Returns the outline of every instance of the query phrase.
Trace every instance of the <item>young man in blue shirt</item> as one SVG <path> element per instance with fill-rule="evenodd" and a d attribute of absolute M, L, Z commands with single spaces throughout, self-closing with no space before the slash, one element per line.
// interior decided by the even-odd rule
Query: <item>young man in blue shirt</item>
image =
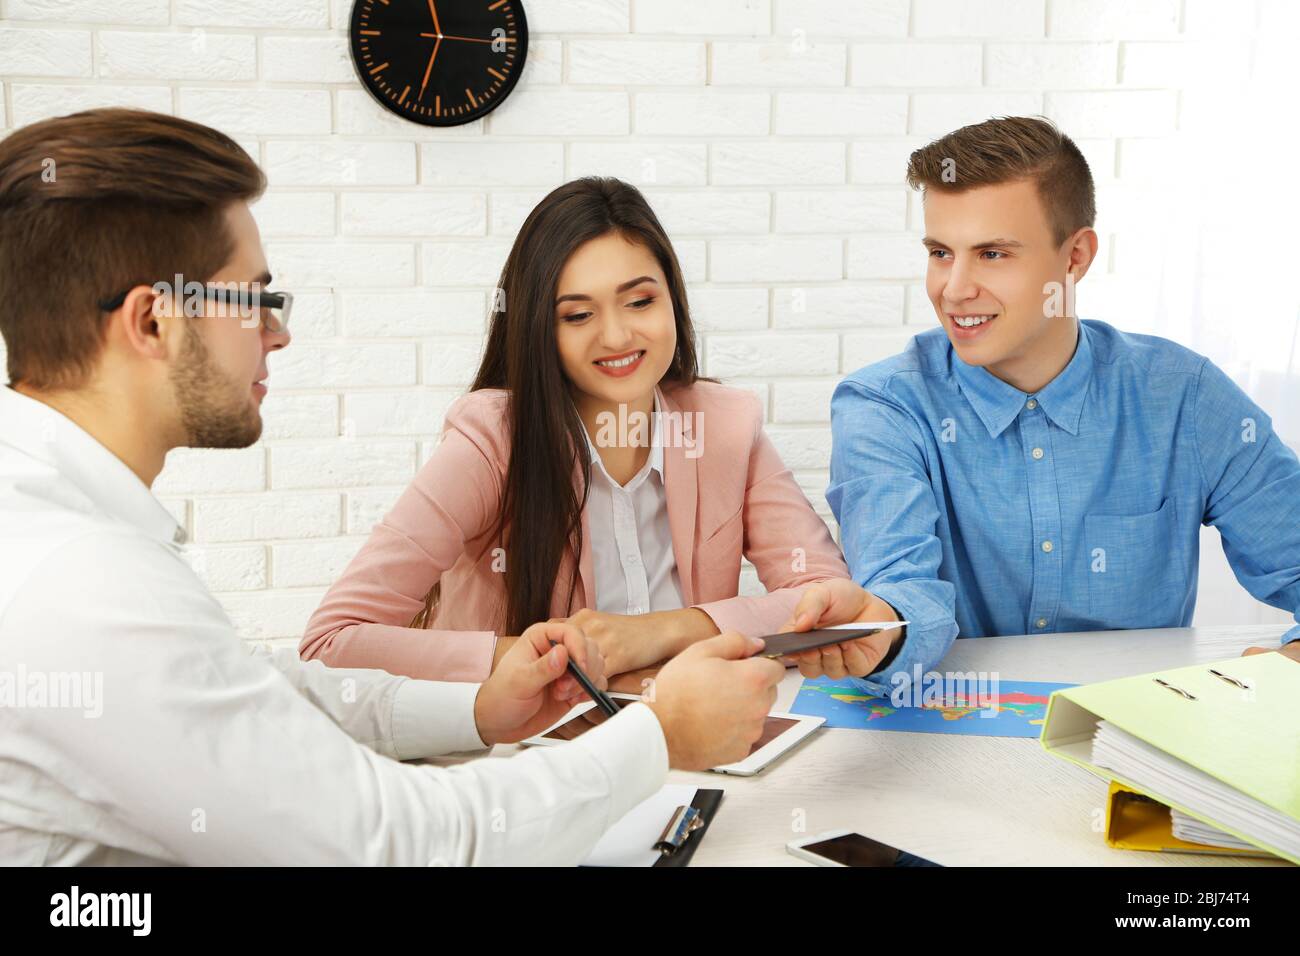
<path fill-rule="evenodd" d="M 840 620 L 908 619 L 907 630 L 804 655 L 799 664 L 806 675 L 858 676 L 879 693 L 894 673 L 930 669 L 945 655 L 954 638 L 1190 625 L 1195 603 L 1201 524 L 1218 527 L 1235 575 L 1256 599 L 1300 613 L 1300 462 L 1273 432 L 1269 417 L 1208 359 L 1163 338 L 1125 333 L 1103 322 L 1076 319 L 1072 293 L 1098 253 L 1093 183 L 1087 163 L 1073 142 L 1045 120 L 1012 116 L 959 129 L 911 154 L 907 182 L 924 193 L 927 294 L 941 326 L 916 336 L 902 354 L 866 367 L 841 381 L 832 398 L 833 446 L 828 500 L 841 527 L 844 552 L 857 586 L 821 588 L 808 595 L 791 625 L 803 627 Z M 1284 651 L 1300 660 L 1300 642 Z M 1297 626 L 1283 640 L 1300 638 Z"/>

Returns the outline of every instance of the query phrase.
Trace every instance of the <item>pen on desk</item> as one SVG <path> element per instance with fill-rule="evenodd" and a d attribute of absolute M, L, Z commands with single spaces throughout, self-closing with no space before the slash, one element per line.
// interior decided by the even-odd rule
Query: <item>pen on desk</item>
<path fill-rule="evenodd" d="M 608 696 L 595 685 L 570 656 L 567 667 L 568 672 L 573 676 L 601 710 L 608 716 L 612 717 L 618 715 L 619 709 Z M 557 642 L 552 641 L 552 646 Z"/>

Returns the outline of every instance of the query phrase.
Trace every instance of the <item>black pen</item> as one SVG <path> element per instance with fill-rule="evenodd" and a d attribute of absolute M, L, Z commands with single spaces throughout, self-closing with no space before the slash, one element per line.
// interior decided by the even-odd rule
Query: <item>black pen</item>
<path fill-rule="evenodd" d="M 619 709 L 607 695 L 597 687 L 570 656 L 567 667 L 568 672 L 573 676 L 601 710 L 608 716 L 612 717 L 618 715 Z M 552 641 L 553 646 L 557 643 Z"/>

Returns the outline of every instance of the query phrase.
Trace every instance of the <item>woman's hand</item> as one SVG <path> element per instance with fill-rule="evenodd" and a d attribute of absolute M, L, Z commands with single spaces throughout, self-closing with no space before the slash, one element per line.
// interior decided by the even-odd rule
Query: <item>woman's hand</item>
<path fill-rule="evenodd" d="M 610 678 L 609 687 L 609 692 L 639 695 L 645 694 L 652 685 L 661 668 L 661 664 L 625 672 Z"/>
<path fill-rule="evenodd" d="M 496 640 L 493 657 L 490 667 L 490 673 L 494 673 L 506 655 L 514 645 L 520 638 L 516 636 L 499 635 Z"/>
<path fill-rule="evenodd" d="M 803 631 L 857 621 L 872 622 L 901 620 L 892 606 L 847 579 L 834 579 L 807 586 L 790 620 L 782 627 L 781 631 Z M 903 629 L 889 629 L 867 637 L 815 649 L 792 656 L 805 678 L 827 676 L 837 680 L 846 676 L 863 677 L 872 673 L 902 638 Z"/>
<path fill-rule="evenodd" d="M 566 622 L 577 627 L 598 646 L 605 662 L 607 673 L 612 676 L 653 666 L 673 657 L 690 644 L 718 633 L 717 627 L 706 613 L 694 607 L 680 610 L 655 612 L 641 615 L 622 615 L 584 609 L 567 618 Z"/>

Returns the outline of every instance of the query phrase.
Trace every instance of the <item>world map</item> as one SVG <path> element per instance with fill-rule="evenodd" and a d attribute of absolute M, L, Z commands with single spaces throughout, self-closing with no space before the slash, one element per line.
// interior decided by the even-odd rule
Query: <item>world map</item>
<path fill-rule="evenodd" d="M 851 679 L 836 680 L 821 678 L 804 682 L 791 709 L 795 713 L 824 717 L 826 727 L 984 736 L 1036 738 L 1040 735 L 1051 693 L 1074 684 L 1022 681 L 994 681 L 990 686 L 969 691 L 957 691 L 918 706 L 897 706 L 888 696 L 871 694 Z"/>

